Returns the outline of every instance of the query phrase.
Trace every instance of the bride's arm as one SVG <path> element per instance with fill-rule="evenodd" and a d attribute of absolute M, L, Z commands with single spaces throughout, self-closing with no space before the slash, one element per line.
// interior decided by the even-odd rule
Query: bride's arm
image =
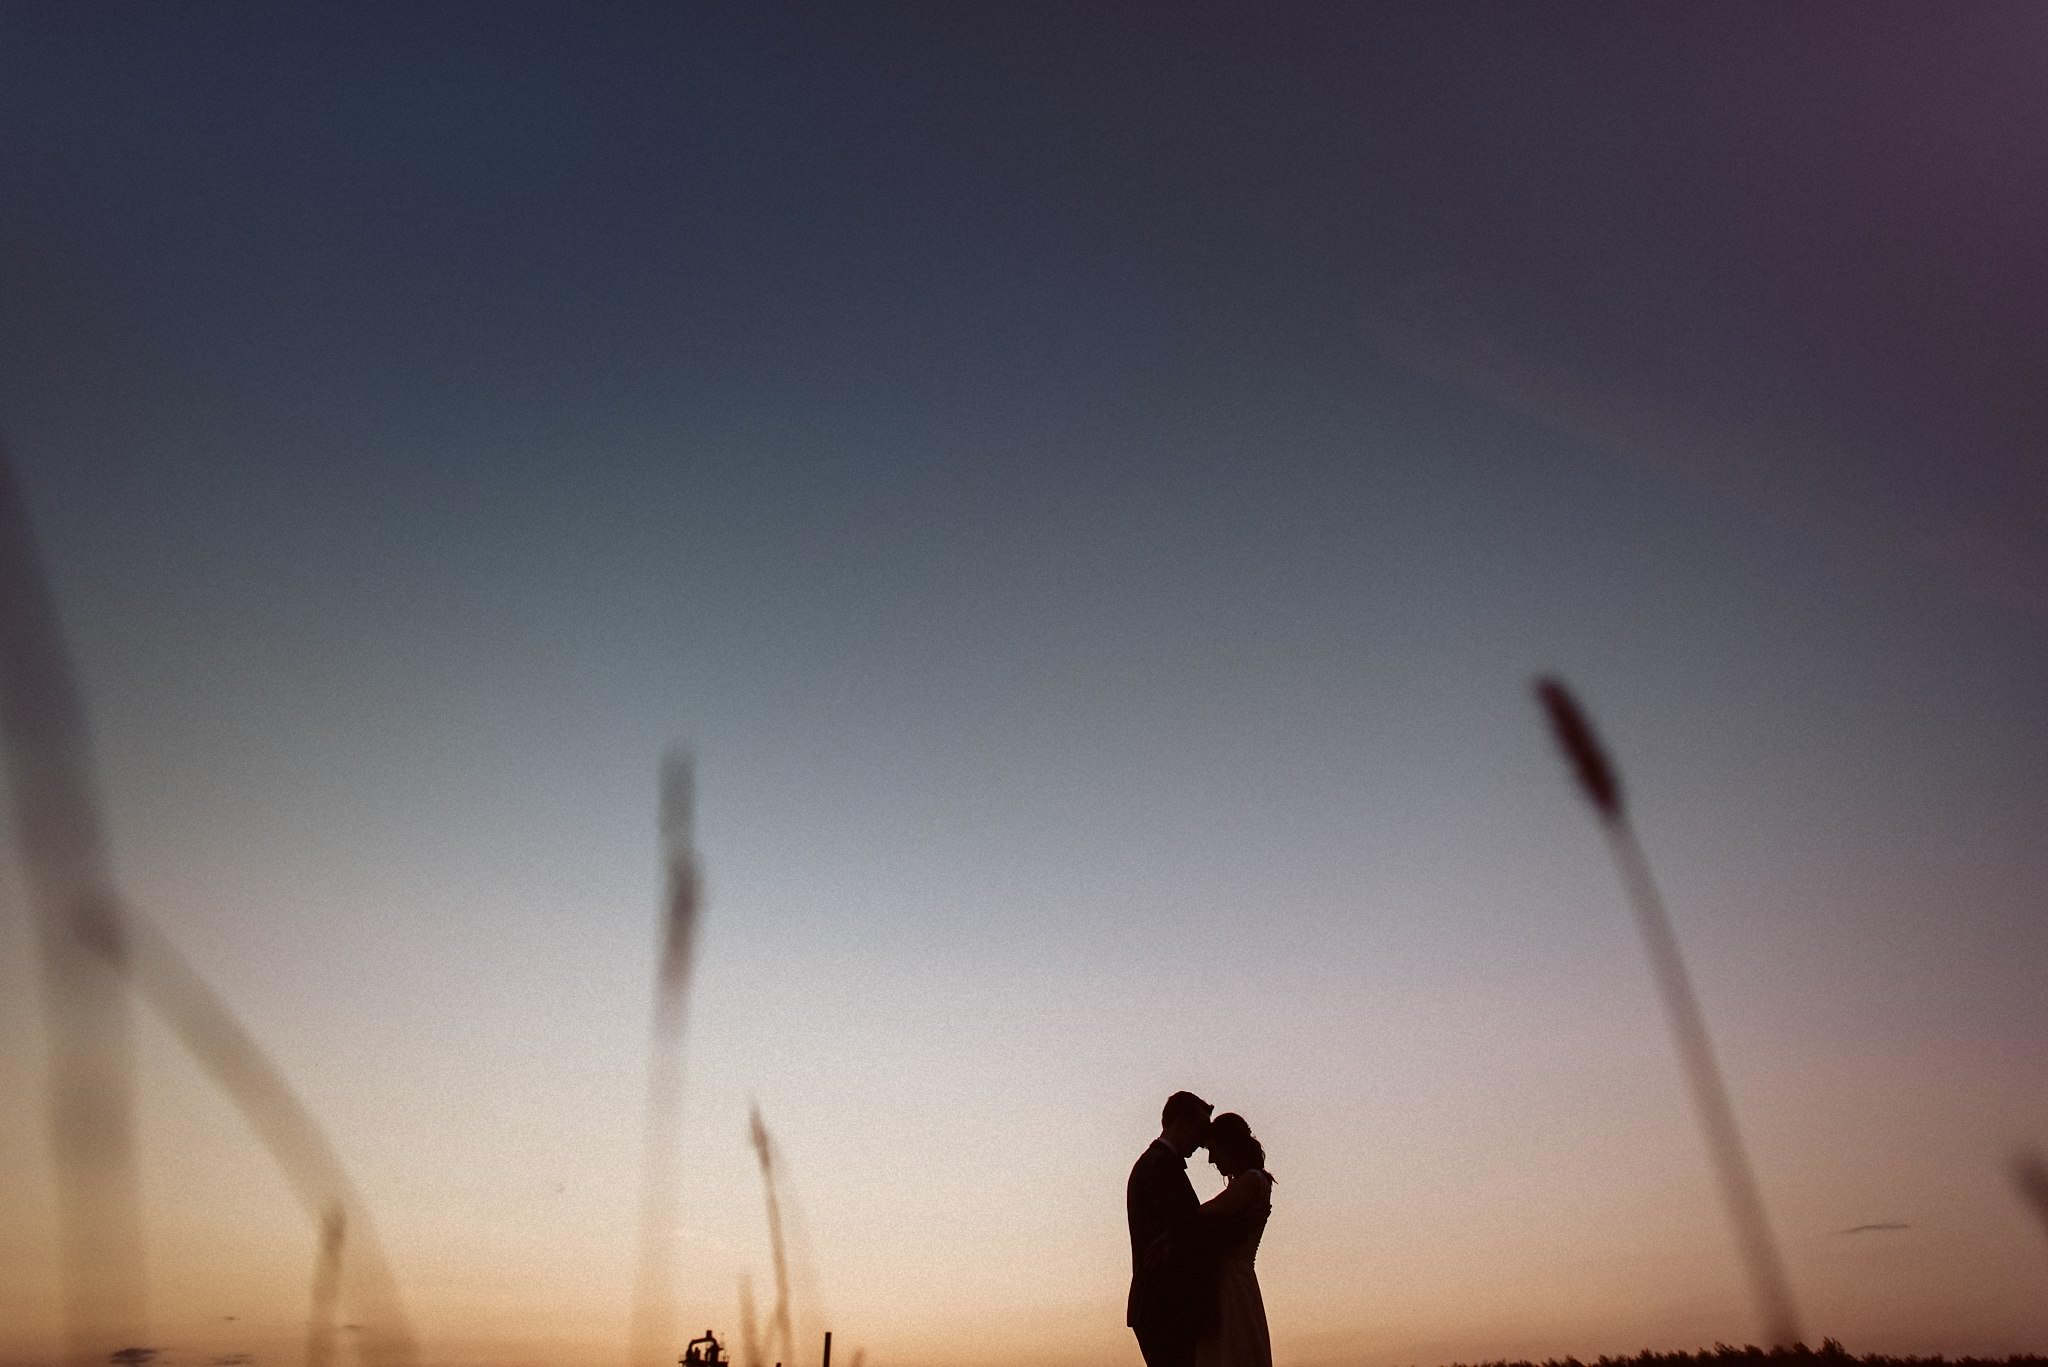
<path fill-rule="evenodd" d="M 1232 1177 L 1224 1190 L 1202 1205 L 1200 1213 L 1205 1224 L 1247 1216 L 1267 1205 L 1269 1197 L 1269 1188 L 1263 1173 L 1245 1172 Z"/>

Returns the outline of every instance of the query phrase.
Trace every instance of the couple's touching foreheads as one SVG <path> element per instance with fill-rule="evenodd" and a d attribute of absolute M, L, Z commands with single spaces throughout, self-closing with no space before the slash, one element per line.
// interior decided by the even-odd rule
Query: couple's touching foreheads
<path fill-rule="evenodd" d="M 1272 1177 L 1264 1170 L 1265 1151 L 1242 1116 L 1230 1112 L 1213 1116 L 1211 1103 L 1182 1090 L 1168 1097 L 1161 1114 L 1161 1132 L 1134 1163 L 1127 1184 L 1126 1201 L 1133 1269 L 1126 1316 L 1148 1367 L 1271 1367 L 1270 1340 L 1253 1260 L 1270 1212 Z M 1202 1148 L 1228 1185 L 1208 1202 L 1199 1202 L 1187 1173 L 1187 1159 Z"/>

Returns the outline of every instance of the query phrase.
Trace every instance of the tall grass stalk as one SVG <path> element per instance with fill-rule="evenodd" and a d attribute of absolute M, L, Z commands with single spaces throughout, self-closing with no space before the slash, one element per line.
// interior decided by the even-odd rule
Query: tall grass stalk
<path fill-rule="evenodd" d="M 358 1342 L 364 1361 L 378 1367 L 409 1367 L 416 1356 L 391 1275 L 340 1159 L 281 1073 L 194 970 L 148 919 L 122 905 L 114 891 L 87 742 L 84 711 L 52 600 L 36 558 L 9 453 L 0 445 L 0 745 L 4 745 L 18 839 L 42 933 L 46 1006 L 50 1018 L 53 1142 L 58 1181 L 67 1325 L 73 1362 L 104 1362 L 108 1344 L 143 1341 L 142 1225 L 133 1156 L 128 987 L 136 988 L 247 1120 L 311 1215 L 324 1223 L 330 1211 L 344 1211 L 360 1250 L 346 1274 L 335 1272 L 365 1329 Z"/>
<path fill-rule="evenodd" d="M 139 1183 L 134 1160 L 132 1020 L 121 977 L 128 951 L 124 917 L 115 892 L 97 795 L 86 718 L 53 598 L 41 569 L 11 452 L 0 442 L 0 743 L 5 749 L 9 802 L 40 949 L 42 1000 L 49 1058 L 50 1141 L 57 1188 L 63 1295 L 70 1361 L 100 1363 L 111 1348 L 144 1341 L 147 1318 Z"/>
<path fill-rule="evenodd" d="M 664 756 L 661 775 L 660 834 L 666 881 L 651 1029 L 648 1094 L 643 1146 L 643 1184 L 635 1288 L 629 1335 L 629 1367 L 658 1367 L 671 1361 L 675 1342 L 674 1251 L 678 1180 L 676 1148 L 682 1062 L 682 1042 L 702 887 L 694 843 L 694 787 L 689 757 L 677 750 Z"/>
<path fill-rule="evenodd" d="M 1601 824 L 1637 922 L 1678 1051 L 1680 1062 L 1759 1310 L 1767 1343 L 1787 1347 L 1800 1341 L 1799 1320 L 1788 1281 L 1680 947 L 1646 857 L 1628 819 L 1618 776 L 1587 717 L 1561 681 L 1544 677 L 1534 685 L 1553 730 Z"/>
<path fill-rule="evenodd" d="M 776 1290 L 775 1300 L 767 1320 L 767 1347 L 771 1353 L 779 1342 L 781 1351 L 780 1363 L 796 1362 L 791 1317 L 789 1266 L 781 1207 L 778 1198 L 773 1143 L 757 1106 L 750 1106 L 749 1119 L 750 1138 L 762 1176 L 772 1264 Z"/>

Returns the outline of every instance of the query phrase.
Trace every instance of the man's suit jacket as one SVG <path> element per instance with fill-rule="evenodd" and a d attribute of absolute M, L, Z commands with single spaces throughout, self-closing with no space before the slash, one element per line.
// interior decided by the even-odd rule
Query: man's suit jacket
<path fill-rule="evenodd" d="M 1187 1175 L 1185 1160 L 1163 1142 L 1155 1140 L 1134 1163 L 1127 1184 L 1127 1217 L 1132 1246 L 1133 1274 L 1127 1305 L 1127 1325 L 1135 1327 L 1166 1317 L 1186 1317 L 1192 1312 L 1194 1239 L 1200 1204 Z"/>

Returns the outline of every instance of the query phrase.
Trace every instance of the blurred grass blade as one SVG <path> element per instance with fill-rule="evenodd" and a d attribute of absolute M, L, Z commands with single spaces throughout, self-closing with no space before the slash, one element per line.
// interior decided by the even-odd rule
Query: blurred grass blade
<path fill-rule="evenodd" d="M 2042 1227 L 2044 1234 L 2048 1234 L 2048 1164 L 2038 1152 L 2029 1150 L 2017 1154 L 2013 1161 L 2013 1176 L 2021 1194 Z"/>
<path fill-rule="evenodd" d="M 327 1367 L 332 1362 L 336 1327 L 336 1309 L 340 1290 L 346 1222 L 344 1209 L 337 1203 L 331 1205 L 322 1217 L 308 1322 L 307 1367 Z"/>
<path fill-rule="evenodd" d="M 738 1312 L 740 1320 L 740 1347 L 742 1367 L 763 1367 L 761 1344 L 751 1277 L 742 1272 L 738 1284 Z"/>
<path fill-rule="evenodd" d="M 67 1317 L 74 1360 L 103 1362 L 107 1344 L 142 1340 L 141 1223 L 133 1157 L 127 976 L 201 1066 L 237 1105 L 316 1220 L 332 1209 L 346 1209 L 360 1249 L 350 1297 L 366 1327 L 361 1342 L 365 1362 L 404 1367 L 414 1355 L 392 1280 L 338 1158 L 278 1070 L 150 921 L 123 909 L 114 893 L 91 771 L 83 709 L 51 599 L 32 552 L 27 521 L 8 454 L 0 448 L 0 725 L 18 834 L 43 940 Z"/>
<path fill-rule="evenodd" d="M 1619 779 L 1586 716 L 1562 681 L 1547 677 L 1538 680 L 1534 688 L 1581 786 L 1598 812 L 1640 932 L 1680 1058 L 1680 1062 L 1758 1306 L 1767 1343 L 1785 1348 L 1800 1342 L 1799 1319 L 1781 1259 L 1679 944 L 1643 851 L 1623 811 Z"/>
<path fill-rule="evenodd" d="M 358 1355 L 367 1363 L 400 1367 L 415 1360 L 415 1348 L 394 1282 L 365 1207 L 333 1146 L 278 1068 L 153 922 L 137 914 L 127 917 L 128 966 L 136 988 L 195 1061 L 241 1113 L 327 1241 L 329 1229 L 350 1231 L 355 1254 L 343 1265 L 338 1232 L 332 1242 L 337 1293 L 354 1309 Z"/>
<path fill-rule="evenodd" d="M 634 1298 L 629 1337 L 630 1367 L 662 1367 L 673 1360 L 675 1315 L 673 1279 L 678 1172 L 676 1154 L 683 1034 L 702 889 L 694 843 L 694 787 L 690 760 L 681 751 L 665 755 L 661 775 L 660 833 L 666 882 L 651 1034 L 648 1094 L 644 1133 L 642 1202 Z"/>
<path fill-rule="evenodd" d="M 786 1364 L 796 1362 L 791 1316 L 789 1274 L 783 1222 L 778 1194 L 772 1141 L 757 1107 L 749 1106 L 750 1136 L 763 1180 L 773 1273 L 777 1293 L 768 1320 L 768 1347 L 771 1353 L 779 1342 L 781 1352 L 780 1361 Z"/>
<path fill-rule="evenodd" d="M 199 1065 L 230 1098 L 275 1161 L 303 1207 L 323 1232 L 331 1212 L 341 1212 L 353 1252 L 340 1275 L 341 1296 L 362 1328 L 355 1340 L 364 1363 L 402 1367 L 415 1361 L 416 1351 L 395 1284 L 364 1206 L 332 1145 L 276 1066 L 166 938 L 147 919 L 131 920 L 132 965 L 137 987 Z"/>
<path fill-rule="evenodd" d="M 41 572 L 11 452 L 0 442 L 0 745 L 4 745 L 11 813 L 38 935 L 49 1063 L 51 1143 L 56 1178 L 64 1311 L 72 1361 L 100 1363 L 113 1348 L 146 1341 L 146 1306 L 139 1185 L 134 1160 L 132 1021 L 120 976 L 128 947 L 106 853 L 83 706 L 51 593 Z"/>

